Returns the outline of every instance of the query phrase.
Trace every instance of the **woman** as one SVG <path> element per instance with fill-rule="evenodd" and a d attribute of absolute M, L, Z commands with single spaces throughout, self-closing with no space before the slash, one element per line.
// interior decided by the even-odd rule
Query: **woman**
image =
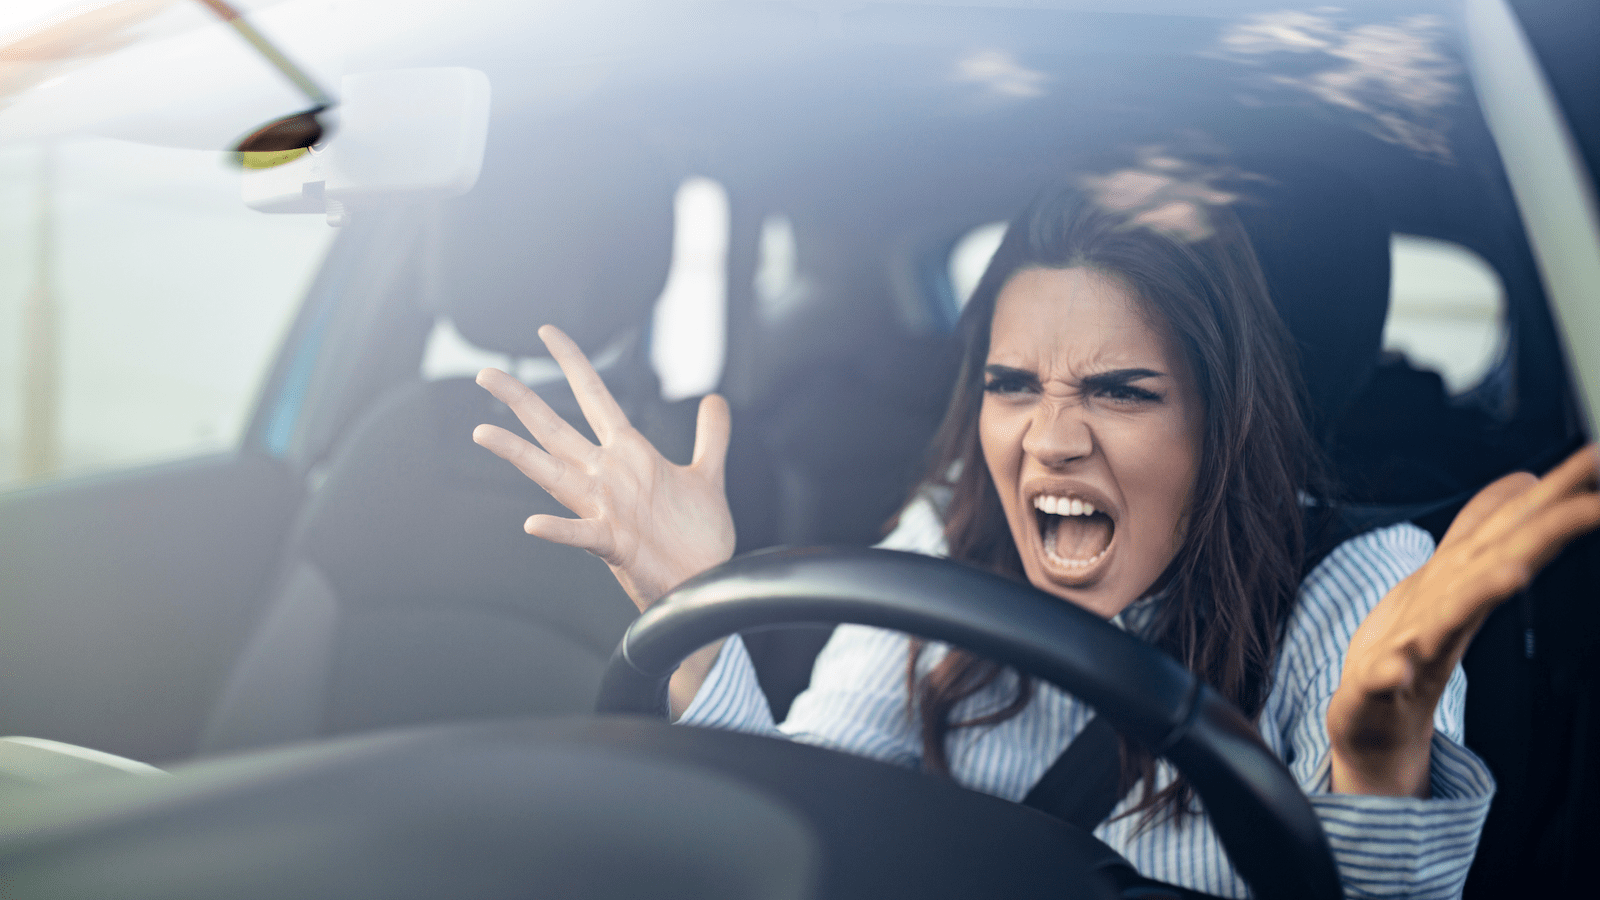
<path fill-rule="evenodd" d="M 1247 240 L 1230 214 L 1194 207 L 1142 215 L 1111 212 L 1074 190 L 1044 196 L 1013 223 L 962 317 L 967 354 L 939 446 L 937 476 L 903 514 L 886 546 L 952 556 L 1028 582 L 1129 628 L 1185 663 L 1256 721 L 1266 742 L 1287 762 L 1321 816 L 1350 895 L 1453 896 L 1461 891 L 1494 786 L 1485 766 L 1461 745 L 1462 653 L 1482 620 L 1570 539 L 1600 523 L 1595 453 L 1587 448 L 1542 479 L 1516 473 L 1488 486 L 1466 506 L 1435 553 L 1427 533 L 1407 524 L 1360 534 L 1334 549 L 1302 582 L 1304 497 L 1315 488 L 1315 452 L 1298 407 L 1292 357 Z M 672 677 L 670 703 L 682 722 L 780 734 L 948 774 L 970 787 L 1020 800 L 1090 717 L 1076 700 L 962 653 L 877 629 L 842 625 L 818 660 L 811 684 L 781 727 L 773 723 L 737 636 L 697 653 Z M 720 397 L 702 402 L 694 458 L 686 468 L 668 463 L 633 430 L 574 344 L 552 328 L 541 333 L 571 382 L 601 445 L 591 445 L 513 378 L 485 369 L 479 382 L 514 409 L 544 450 L 492 426 L 479 426 L 473 438 L 514 464 L 582 518 L 532 517 L 525 530 L 603 557 L 642 611 L 677 583 L 730 557 L 735 539 L 721 480 L 729 413 Z M 1243 897 L 1245 891 L 1181 778 L 1140 752 L 1125 757 L 1138 785 L 1095 833 L 1151 877 L 1214 893 Z"/>

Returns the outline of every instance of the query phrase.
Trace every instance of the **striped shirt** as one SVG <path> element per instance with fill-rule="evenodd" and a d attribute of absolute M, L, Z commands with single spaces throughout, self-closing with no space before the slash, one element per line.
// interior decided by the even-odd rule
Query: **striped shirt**
<path fill-rule="evenodd" d="M 1458 666 L 1436 708 L 1429 799 L 1331 794 L 1326 709 L 1337 686 L 1348 641 L 1368 612 L 1391 588 L 1427 560 L 1434 546 L 1426 531 L 1403 524 L 1361 534 L 1339 546 L 1305 578 L 1273 674 L 1273 689 L 1257 722 L 1261 735 L 1309 796 L 1330 842 L 1348 897 L 1451 898 L 1461 894 L 1495 786 L 1485 764 L 1462 745 L 1465 676 Z M 842 625 L 818 657 L 809 688 L 796 699 L 784 724 L 775 724 L 740 639 L 730 638 L 681 723 L 789 738 L 913 768 L 922 766 L 919 723 L 909 715 L 905 671 L 909 639 L 903 634 L 864 626 Z M 952 775 L 961 785 L 1019 802 L 1093 715 L 1087 705 L 1042 682 L 1023 712 L 996 725 L 953 729 L 947 743 Z M 1139 816 L 1118 817 L 1142 791 L 1135 790 L 1094 833 L 1146 876 L 1221 896 L 1245 897 L 1248 893 L 1203 814 L 1181 826 L 1164 821 L 1139 831 Z M 943 540 L 936 514 L 928 503 L 916 503 L 902 516 L 900 527 L 880 546 L 942 555 Z M 1002 706 L 1013 696 L 1016 675 L 1012 672 L 956 707 L 952 719 L 967 719 Z M 1137 633 L 1151 620 L 1157 599 L 1146 598 L 1125 609 L 1118 624 Z M 930 668 L 945 650 L 933 644 L 919 665 Z M 1158 786 L 1170 783 L 1174 771 L 1162 762 L 1157 769 Z"/>

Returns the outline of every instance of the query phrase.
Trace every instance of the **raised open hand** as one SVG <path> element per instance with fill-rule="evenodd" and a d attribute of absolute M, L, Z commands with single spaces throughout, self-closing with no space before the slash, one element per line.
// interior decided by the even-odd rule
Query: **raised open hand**
<path fill-rule="evenodd" d="M 1395 586 L 1364 620 L 1350 643 L 1340 683 L 1327 712 L 1332 745 L 1334 789 L 1341 792 L 1424 796 L 1427 789 L 1434 708 L 1473 636 L 1493 609 L 1518 591 L 1570 541 L 1600 525 L 1600 498 L 1596 482 L 1600 458 L 1594 445 L 1581 449 L 1541 479 L 1524 472 L 1507 475 L 1485 487 L 1461 510 L 1428 563 Z"/>
<path fill-rule="evenodd" d="M 732 557 L 735 530 L 724 491 L 724 467 L 730 428 L 728 407 L 721 397 L 709 395 L 700 404 L 691 464 L 681 467 L 664 458 L 631 424 L 581 350 L 561 330 L 547 324 L 538 333 L 568 380 L 599 445 L 591 443 L 528 388 L 509 375 L 491 367 L 481 371 L 476 381 L 509 406 L 540 446 L 493 425 L 478 425 L 473 440 L 511 463 L 579 517 L 575 519 L 534 514 L 525 524 L 526 533 L 586 550 L 604 560 L 641 611 L 685 579 Z"/>

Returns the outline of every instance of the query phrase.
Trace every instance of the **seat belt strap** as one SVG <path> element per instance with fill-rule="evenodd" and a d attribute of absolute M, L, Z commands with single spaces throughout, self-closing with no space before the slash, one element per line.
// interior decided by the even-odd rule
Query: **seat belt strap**
<path fill-rule="evenodd" d="M 1108 722 L 1096 715 L 1080 732 L 1024 798 L 1023 804 L 1090 831 L 1107 818 L 1121 799 L 1121 763 L 1118 735 Z"/>
<path fill-rule="evenodd" d="M 1104 719 L 1096 716 L 1085 726 L 1024 798 L 1024 804 L 1090 831 L 1104 821 L 1122 798 L 1120 748 L 1117 733 Z M 1301 574 L 1303 578 L 1335 546 L 1357 533 L 1414 517 L 1417 513 L 1431 511 L 1437 503 L 1412 507 L 1336 508 L 1306 511 L 1306 532 L 1314 547 L 1308 552 Z"/>
<path fill-rule="evenodd" d="M 1120 747 L 1116 731 L 1103 719 L 1096 716 L 1085 726 L 1024 798 L 1023 804 L 1090 831 L 1103 822 L 1122 799 Z M 1302 579 L 1338 544 L 1365 531 L 1426 515 L 1463 501 L 1464 495 L 1437 502 L 1404 506 L 1340 506 L 1306 510 L 1306 533 L 1311 544 L 1301 571 Z"/>

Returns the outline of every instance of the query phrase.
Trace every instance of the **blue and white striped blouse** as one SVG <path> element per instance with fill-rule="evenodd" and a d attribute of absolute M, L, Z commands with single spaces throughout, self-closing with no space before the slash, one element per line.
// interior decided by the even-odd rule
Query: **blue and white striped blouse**
<path fill-rule="evenodd" d="M 1325 716 L 1352 635 L 1370 609 L 1397 583 L 1425 562 L 1434 547 L 1428 533 L 1405 523 L 1363 534 L 1340 545 L 1305 578 L 1274 673 L 1273 690 L 1259 718 L 1259 731 L 1310 797 L 1331 843 L 1349 897 L 1450 898 L 1461 894 L 1495 786 L 1485 764 L 1462 745 L 1465 678 L 1458 666 L 1437 708 L 1431 767 L 1431 800 L 1331 794 Z M 741 641 L 731 637 L 680 723 L 780 736 L 914 768 L 922 764 L 918 721 L 908 715 L 905 671 L 909 639 L 903 634 L 862 626 L 840 626 L 817 660 L 809 688 L 796 699 L 785 723 L 775 725 Z M 1031 703 L 1018 715 L 996 725 L 952 730 L 948 746 L 952 775 L 961 785 L 1019 802 L 1090 718 L 1090 708 L 1051 686 L 1040 683 Z M 1248 896 L 1206 818 L 1197 818 L 1180 827 L 1164 821 L 1139 832 L 1139 816 L 1117 817 L 1141 791 L 1135 791 L 1094 833 L 1149 877 L 1222 896 Z M 917 502 L 902 517 L 900 526 L 881 546 L 942 555 L 943 540 L 932 504 Z M 952 718 L 966 719 L 1003 705 L 1014 693 L 1014 674 L 958 705 Z M 1119 618 L 1136 633 L 1150 620 L 1155 601 L 1147 599 L 1131 605 Z M 945 650 L 934 644 L 920 665 L 930 667 Z M 1163 786 L 1173 771 L 1162 762 L 1156 775 Z"/>

